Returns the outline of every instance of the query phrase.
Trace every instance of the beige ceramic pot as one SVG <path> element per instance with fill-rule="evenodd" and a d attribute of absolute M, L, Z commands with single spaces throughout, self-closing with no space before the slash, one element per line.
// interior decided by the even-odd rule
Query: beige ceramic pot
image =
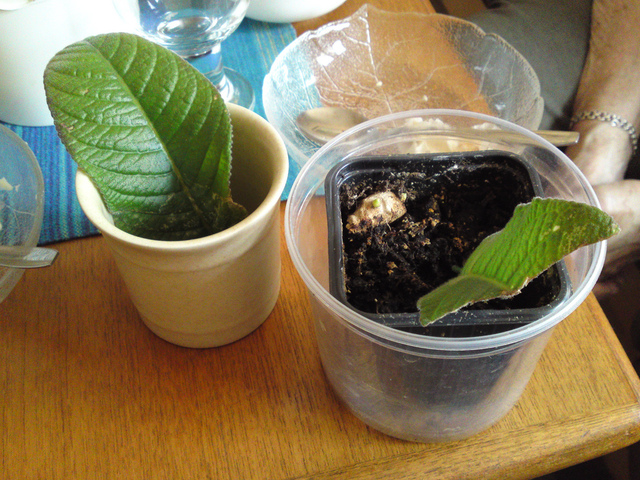
<path fill-rule="evenodd" d="M 81 207 L 91 222 L 100 230 L 112 253 L 134 303 L 146 325 L 161 338 L 181 346 L 201 348 L 225 345 L 246 336 L 262 324 L 272 311 L 278 297 L 280 284 L 280 198 L 286 182 L 288 170 L 288 156 L 283 142 L 272 126 L 258 115 L 242 107 L 229 104 L 234 138 L 231 188 L 234 199 L 249 209 L 250 215 L 237 225 L 211 236 L 185 241 L 156 241 L 133 236 L 115 227 L 93 183 L 83 172 L 79 171 L 76 178 L 76 190 Z"/>

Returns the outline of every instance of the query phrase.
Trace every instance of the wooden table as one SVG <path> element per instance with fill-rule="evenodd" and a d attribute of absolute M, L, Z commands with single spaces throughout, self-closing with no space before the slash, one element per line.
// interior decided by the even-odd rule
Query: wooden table
<path fill-rule="evenodd" d="M 333 394 L 324 377 L 316 348 L 307 293 L 289 258 L 284 245 L 282 292 L 274 311 L 262 327 L 243 340 L 218 349 L 194 350 L 172 346 L 152 334 L 140 321 L 101 237 L 59 243 L 60 258 L 51 268 L 27 272 L 11 295 L 0 306 L 0 478 L 15 479 L 308 479 L 491 479 L 530 478 L 615 450 L 640 440 L 640 382 L 593 295 L 556 329 L 520 401 L 497 425 L 464 441 L 441 444 L 418 444 L 397 440 L 374 431 L 352 416 Z M 429 4 L 413 1 L 379 0 L 377 6 L 428 11 Z M 352 14 L 361 1 L 349 1 L 332 16 Z M 313 22 L 303 22 L 298 28 L 314 28 Z"/>

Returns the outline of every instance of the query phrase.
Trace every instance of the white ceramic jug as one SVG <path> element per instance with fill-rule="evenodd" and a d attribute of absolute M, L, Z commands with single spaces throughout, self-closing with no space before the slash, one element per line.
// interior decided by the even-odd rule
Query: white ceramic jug
<path fill-rule="evenodd" d="M 345 2 L 345 0 L 308 0 L 304 1 L 298 0 L 251 0 L 246 16 L 255 20 L 278 23 L 286 23 L 300 21 L 321 16 L 335 9 Z"/>
<path fill-rule="evenodd" d="M 0 10 L 0 120 L 8 123 L 29 126 L 44 126 L 53 124 L 46 102 L 43 84 L 43 74 L 47 63 L 52 56 L 67 45 L 91 35 L 122 29 L 121 23 L 110 0 L 35 0 L 16 10 Z"/>

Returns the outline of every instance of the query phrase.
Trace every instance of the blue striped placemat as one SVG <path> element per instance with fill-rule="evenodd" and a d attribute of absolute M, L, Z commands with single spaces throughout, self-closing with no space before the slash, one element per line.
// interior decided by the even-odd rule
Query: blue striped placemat
<path fill-rule="evenodd" d="M 59 139 L 54 127 L 30 127 L 11 125 L 5 125 L 20 136 L 29 146 L 38 160 L 45 180 L 45 200 L 43 224 L 39 243 L 44 244 L 97 234 L 98 232 L 85 216 L 80 207 L 75 194 L 74 180 L 77 167 L 68 154 Z M 223 60 L 224 64 L 244 75 L 250 82 L 256 96 L 255 111 L 265 118 L 262 100 L 262 83 L 277 55 L 296 38 L 296 32 L 290 24 L 274 24 L 245 19 L 236 31 L 222 44 Z M 288 185 L 283 195 L 286 199 L 293 180 L 294 172 L 290 172 Z"/>

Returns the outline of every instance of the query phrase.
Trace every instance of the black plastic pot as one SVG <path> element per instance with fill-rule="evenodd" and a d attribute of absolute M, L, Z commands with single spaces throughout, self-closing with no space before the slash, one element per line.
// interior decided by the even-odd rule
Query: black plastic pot
<path fill-rule="evenodd" d="M 347 159 L 334 167 L 325 180 L 325 192 L 329 238 L 329 269 L 331 293 L 343 303 L 374 321 L 388 326 L 425 335 L 462 337 L 492 334 L 522 326 L 541 318 L 570 295 L 570 283 L 564 262 L 559 262 L 534 281 L 544 283 L 544 291 L 551 291 L 552 299 L 542 306 L 527 308 L 472 306 L 446 316 L 428 327 L 422 327 L 418 322 L 419 312 L 389 313 L 378 313 L 355 307 L 347 292 L 345 273 L 344 235 L 348 234 L 344 227 L 347 209 L 339 196 L 345 187 L 350 187 L 364 181 L 368 182 L 368 187 L 363 189 L 362 199 L 378 186 L 401 179 L 405 182 L 418 182 L 427 189 L 439 182 L 449 182 L 453 185 L 465 185 L 466 179 L 481 172 L 489 179 L 485 183 L 491 185 L 498 178 L 507 178 L 508 185 L 500 187 L 500 195 L 506 195 L 505 204 L 516 204 L 530 201 L 534 196 L 544 196 L 539 175 L 516 155 L 502 152 L 483 151 L 477 152 L 446 154 L 421 154 L 387 157 L 362 157 Z"/>

